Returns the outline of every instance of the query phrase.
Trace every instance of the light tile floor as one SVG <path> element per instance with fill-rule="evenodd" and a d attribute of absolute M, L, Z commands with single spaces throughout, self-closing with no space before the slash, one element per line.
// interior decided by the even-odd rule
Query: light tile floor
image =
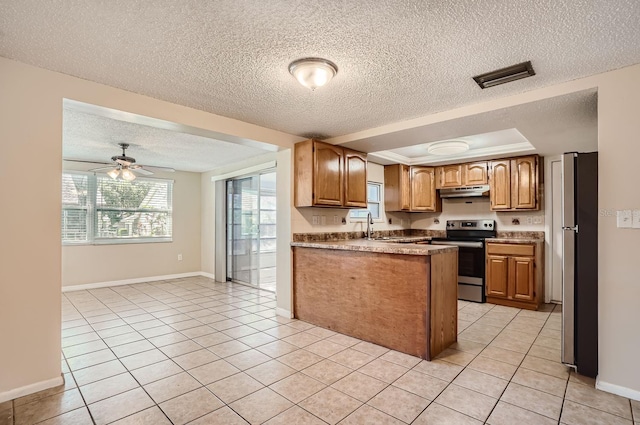
<path fill-rule="evenodd" d="M 640 403 L 596 390 L 593 381 L 572 373 L 560 363 L 560 310 L 550 304 L 538 313 L 500 306 L 459 302 L 459 341 L 434 361 L 428 362 L 302 322 L 275 316 L 275 295 L 237 284 L 219 284 L 205 278 L 189 278 L 63 294 L 63 356 L 64 386 L 0 404 L 0 425 L 11 424 L 187 424 L 407 424 L 605 424 L 640 425 Z"/>

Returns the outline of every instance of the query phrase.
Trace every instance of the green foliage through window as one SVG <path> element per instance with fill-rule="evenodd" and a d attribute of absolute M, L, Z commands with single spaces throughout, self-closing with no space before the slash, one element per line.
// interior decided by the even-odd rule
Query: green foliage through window
<path fill-rule="evenodd" d="M 114 180 L 108 177 L 64 172 L 63 180 L 62 242 L 105 243 L 123 241 L 142 241 L 147 239 L 163 241 L 172 240 L 172 181 L 156 179 L 137 179 L 131 182 L 120 180 Z"/>

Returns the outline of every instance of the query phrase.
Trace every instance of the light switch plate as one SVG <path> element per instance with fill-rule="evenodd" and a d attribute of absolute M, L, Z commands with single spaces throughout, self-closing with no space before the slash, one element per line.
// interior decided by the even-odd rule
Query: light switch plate
<path fill-rule="evenodd" d="M 312 225 L 318 225 L 319 223 L 319 216 L 315 215 L 313 216 L 312 217 Z"/>
<path fill-rule="evenodd" d="M 632 226 L 633 228 L 640 229 L 640 210 L 634 210 L 632 214 Z"/>
<path fill-rule="evenodd" d="M 617 212 L 617 227 L 620 228 L 632 228 L 632 211 L 630 210 L 620 210 L 618 211 Z"/>

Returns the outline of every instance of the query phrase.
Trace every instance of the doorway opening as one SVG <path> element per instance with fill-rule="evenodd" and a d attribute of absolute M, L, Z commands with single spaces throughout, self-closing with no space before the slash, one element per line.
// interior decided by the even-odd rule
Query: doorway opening
<path fill-rule="evenodd" d="M 258 174 L 231 179 L 226 181 L 226 197 L 227 211 L 226 215 L 227 269 L 227 280 L 247 284 L 266 290 L 275 292 L 276 286 L 276 174 L 275 170 L 266 170 Z"/>

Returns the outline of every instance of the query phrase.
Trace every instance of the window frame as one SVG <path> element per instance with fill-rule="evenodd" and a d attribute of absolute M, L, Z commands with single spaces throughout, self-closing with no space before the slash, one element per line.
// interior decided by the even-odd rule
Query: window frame
<path fill-rule="evenodd" d="M 141 212 L 168 212 L 170 224 L 171 232 L 170 236 L 147 237 L 131 237 L 127 238 L 119 237 L 100 237 L 97 235 L 98 227 L 98 215 L 99 211 L 124 211 L 128 210 L 133 211 L 139 209 L 125 208 L 118 208 L 98 207 L 97 193 L 98 187 L 98 180 L 101 176 L 96 173 L 68 170 L 63 170 L 62 174 L 82 175 L 87 176 L 88 196 L 86 207 L 71 207 L 65 208 L 63 203 L 61 207 L 61 241 L 63 246 L 85 246 L 90 245 L 94 246 L 105 245 L 135 244 L 146 243 L 169 243 L 173 242 L 173 189 L 175 184 L 175 180 L 169 179 L 137 177 L 135 181 L 147 181 L 157 183 L 163 182 L 169 184 L 168 197 L 168 210 L 154 208 L 141 210 Z M 62 220 L 65 210 L 80 210 L 85 208 L 87 212 L 86 225 L 87 238 L 84 240 L 63 240 L 62 224 Z"/>
<path fill-rule="evenodd" d="M 366 217 L 356 217 L 352 216 L 352 212 L 361 212 L 365 211 L 370 212 L 369 205 L 371 203 L 379 205 L 378 212 L 379 210 L 379 217 L 372 217 L 374 223 L 379 222 L 384 222 L 383 213 L 383 201 L 384 187 L 383 183 L 379 182 L 371 181 L 367 181 L 367 208 L 350 209 L 348 214 L 350 222 L 366 222 Z M 378 189 L 379 199 L 378 201 L 370 201 L 368 196 L 369 192 L 369 185 L 377 186 Z"/>

